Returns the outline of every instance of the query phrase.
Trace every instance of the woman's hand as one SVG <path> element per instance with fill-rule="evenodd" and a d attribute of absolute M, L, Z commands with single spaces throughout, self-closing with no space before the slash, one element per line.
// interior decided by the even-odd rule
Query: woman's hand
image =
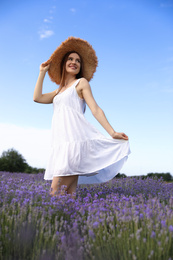
<path fill-rule="evenodd" d="M 49 69 L 51 64 L 51 61 L 49 60 L 40 65 L 40 71 L 36 84 L 34 92 L 33 100 L 36 102 L 45 104 L 49 104 L 53 102 L 53 99 L 56 94 L 56 90 L 53 91 L 48 93 L 43 94 L 42 91 L 44 78 L 46 73 Z"/>
<path fill-rule="evenodd" d="M 45 72 L 45 73 L 49 70 L 50 66 L 50 62 L 51 63 L 48 59 L 48 61 L 44 62 L 40 65 L 40 72 Z"/>
<path fill-rule="evenodd" d="M 128 140 L 128 136 L 124 133 L 122 133 L 114 132 L 112 136 L 112 138 L 117 139 L 121 139 Z"/>

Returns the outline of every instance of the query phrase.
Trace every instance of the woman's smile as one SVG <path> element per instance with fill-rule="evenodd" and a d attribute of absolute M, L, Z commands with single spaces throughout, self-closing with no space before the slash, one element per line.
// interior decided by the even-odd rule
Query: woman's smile
<path fill-rule="evenodd" d="M 73 65 L 69 65 L 70 68 L 73 69 L 77 69 L 77 66 Z"/>
<path fill-rule="evenodd" d="M 76 74 L 78 74 L 80 71 L 81 63 L 79 55 L 76 53 L 71 53 L 68 58 L 66 64 L 66 72 L 72 72 L 72 71 Z"/>

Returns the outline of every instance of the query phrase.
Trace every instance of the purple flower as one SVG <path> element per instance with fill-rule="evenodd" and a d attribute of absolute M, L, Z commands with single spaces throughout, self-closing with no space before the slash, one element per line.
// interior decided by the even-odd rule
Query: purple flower
<path fill-rule="evenodd" d="M 66 236 L 64 234 L 61 238 L 62 245 L 64 243 L 66 243 Z"/>
<path fill-rule="evenodd" d="M 99 222 L 95 221 L 93 224 L 93 228 L 97 228 L 99 226 Z"/>
<path fill-rule="evenodd" d="M 141 213 L 140 212 L 139 218 L 142 219 L 144 218 L 144 215 Z"/>
<path fill-rule="evenodd" d="M 156 237 L 156 233 L 153 231 L 152 230 L 151 237 L 151 238 L 155 238 Z"/>
<path fill-rule="evenodd" d="M 95 237 L 95 235 L 93 231 L 89 229 L 89 235 L 93 240 Z"/>
<path fill-rule="evenodd" d="M 64 255 L 64 259 L 84 259 L 85 249 L 90 254 L 90 249 L 97 234 L 101 233 L 101 239 L 107 238 L 108 232 L 113 233 L 120 230 L 119 236 L 121 239 L 121 223 L 130 224 L 134 222 L 141 225 L 141 229 L 139 229 L 132 236 L 127 233 L 131 238 L 135 237 L 143 242 L 147 247 L 147 243 L 158 236 L 159 241 L 155 241 L 161 248 L 161 243 L 167 231 L 173 234 L 173 226 L 172 222 L 173 212 L 172 208 L 173 202 L 173 183 L 168 186 L 164 183 L 156 180 L 149 179 L 143 180 L 139 179 L 127 178 L 122 180 L 115 179 L 111 181 L 111 185 L 106 183 L 98 185 L 77 186 L 76 199 L 72 200 L 69 196 L 51 197 L 49 193 L 51 181 L 43 181 L 43 175 L 36 175 L 0 173 L 0 205 L 3 211 L 4 219 L 1 223 L 6 225 L 5 221 L 8 216 L 14 221 L 15 225 L 24 225 L 25 222 L 36 220 L 40 225 L 40 230 L 38 226 L 37 233 L 41 232 L 50 239 L 50 247 L 55 248 L 53 244 L 58 240 L 58 250 Z M 133 248 L 129 248 L 132 258 L 135 253 Z M 149 231 L 150 237 L 144 238 Z M 132 232 L 134 231 L 126 229 L 125 232 Z M 152 259 L 152 251 L 149 258 Z M 4 188 L 6 184 L 8 189 Z M 8 225 L 6 231 L 8 234 Z M 165 241 L 169 240 L 168 236 Z M 29 211 L 29 215 L 25 213 Z M 54 237 L 53 241 L 50 237 Z M 147 222 L 142 220 L 147 219 Z"/>
<path fill-rule="evenodd" d="M 173 226 L 171 224 L 169 227 L 169 231 L 172 232 L 173 232 Z"/>
<path fill-rule="evenodd" d="M 165 220 L 161 220 L 161 223 L 162 227 L 166 227 L 167 225 L 166 226 L 166 221 Z"/>

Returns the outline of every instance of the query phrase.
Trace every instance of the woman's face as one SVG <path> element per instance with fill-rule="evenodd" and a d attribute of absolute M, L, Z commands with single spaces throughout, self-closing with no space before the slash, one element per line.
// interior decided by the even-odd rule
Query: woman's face
<path fill-rule="evenodd" d="M 80 72 L 81 65 L 81 61 L 79 55 L 76 53 L 71 53 L 68 57 L 66 64 L 66 72 L 71 74 L 76 75 Z"/>

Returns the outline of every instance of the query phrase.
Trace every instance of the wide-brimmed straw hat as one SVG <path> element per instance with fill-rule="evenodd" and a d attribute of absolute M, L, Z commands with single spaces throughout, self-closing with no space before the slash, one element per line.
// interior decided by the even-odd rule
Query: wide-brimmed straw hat
<path fill-rule="evenodd" d="M 87 79 L 89 81 L 91 80 L 98 64 L 98 60 L 95 51 L 91 45 L 86 41 L 79 38 L 73 37 L 69 37 L 68 39 L 61 43 L 61 45 L 54 51 L 49 60 L 51 63 L 48 73 L 51 80 L 57 84 L 60 84 L 61 80 L 61 63 L 65 54 L 72 51 L 76 52 L 81 56 L 83 64 L 83 77 Z"/>

